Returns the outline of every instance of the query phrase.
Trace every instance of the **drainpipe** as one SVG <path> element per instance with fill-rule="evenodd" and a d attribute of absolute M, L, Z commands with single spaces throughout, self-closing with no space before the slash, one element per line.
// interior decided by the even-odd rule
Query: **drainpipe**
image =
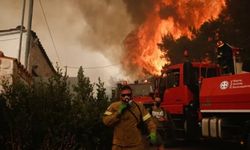
<path fill-rule="evenodd" d="M 21 21 L 20 36 L 19 46 L 18 57 L 18 59 L 19 63 L 20 62 L 21 56 L 22 43 L 23 29 L 24 20 L 25 10 L 26 4 L 26 0 L 23 0 L 22 16 Z"/>
<path fill-rule="evenodd" d="M 29 3 L 29 14 L 28 19 L 27 34 L 26 44 L 25 59 L 25 68 L 28 69 L 28 60 L 31 44 L 31 29 L 32 23 L 33 7 L 33 0 L 30 0 Z"/>

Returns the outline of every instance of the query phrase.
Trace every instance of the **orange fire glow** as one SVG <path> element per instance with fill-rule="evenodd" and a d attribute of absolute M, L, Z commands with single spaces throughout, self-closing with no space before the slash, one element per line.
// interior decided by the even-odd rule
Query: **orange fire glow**
<path fill-rule="evenodd" d="M 186 36 L 191 39 L 195 37 L 190 30 L 190 26 L 191 27 L 198 30 L 202 24 L 209 20 L 217 19 L 221 11 L 225 8 L 226 4 L 225 0 L 163 0 L 154 0 L 154 4 L 153 9 L 149 12 L 147 12 L 147 18 L 144 23 L 138 26 L 138 28 L 131 32 L 126 38 L 124 42 L 126 52 L 122 61 L 124 68 L 129 71 L 134 73 L 137 72 L 137 75 L 147 73 L 155 75 L 159 75 L 161 71 L 162 66 L 171 63 L 168 57 L 158 48 L 157 43 L 160 43 L 163 36 L 167 34 L 171 34 L 175 40 L 182 36 Z"/>

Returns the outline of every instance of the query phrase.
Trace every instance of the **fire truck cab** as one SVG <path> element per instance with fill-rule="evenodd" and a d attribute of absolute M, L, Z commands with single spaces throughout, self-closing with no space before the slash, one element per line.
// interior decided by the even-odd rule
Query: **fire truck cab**
<path fill-rule="evenodd" d="M 178 64 L 170 66 L 163 71 L 163 77 L 159 83 L 159 88 L 161 99 L 163 100 L 161 106 L 168 109 L 171 113 L 178 115 L 179 114 L 183 114 L 184 109 L 182 108 L 186 105 L 190 104 L 190 103 L 198 100 L 197 97 L 199 93 L 199 84 L 202 82 L 203 78 L 208 78 L 218 76 L 220 75 L 220 71 L 218 67 L 214 64 L 204 64 L 197 62 L 189 63 L 191 62 L 187 62 L 183 64 Z"/>
<path fill-rule="evenodd" d="M 169 140 L 178 139 L 191 140 L 205 138 L 210 138 L 238 142 L 243 145 L 247 145 L 249 149 L 250 137 L 250 73 L 238 74 L 221 74 L 221 68 L 215 64 L 204 64 L 200 62 L 184 62 L 186 63 L 173 65 L 166 68 L 162 73 L 162 77 L 159 83 L 159 90 L 162 101 L 161 106 L 170 114 L 171 118 L 169 120 L 172 124 L 168 130 L 171 135 Z"/>
<path fill-rule="evenodd" d="M 133 93 L 133 97 L 134 101 L 140 102 L 144 104 L 152 103 L 153 99 L 153 86 L 151 82 L 145 81 L 146 82 L 139 83 L 129 84 L 129 85 L 132 89 Z"/>
<path fill-rule="evenodd" d="M 173 65 L 168 67 L 164 69 L 162 73 L 162 77 L 159 82 L 159 93 L 162 100 L 161 107 L 165 109 L 169 113 L 171 117 L 170 121 L 172 122 L 174 128 L 170 129 L 175 131 L 169 131 L 169 133 L 173 133 L 173 137 L 180 139 L 181 138 L 185 139 L 192 138 L 196 138 L 199 134 L 198 127 L 199 113 L 199 92 L 200 84 L 204 78 L 209 78 L 221 75 L 220 74 L 220 70 L 217 65 L 213 64 L 206 64 L 198 62 L 184 62 L 186 63 Z"/>

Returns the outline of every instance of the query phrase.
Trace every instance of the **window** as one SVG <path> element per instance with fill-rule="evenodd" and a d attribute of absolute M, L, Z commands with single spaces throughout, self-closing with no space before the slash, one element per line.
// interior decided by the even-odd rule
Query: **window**
<path fill-rule="evenodd" d="M 217 76 L 217 72 L 216 68 L 201 68 L 201 76 L 205 78 L 213 77 Z"/>
<path fill-rule="evenodd" d="M 153 90 L 153 89 L 151 84 L 134 84 L 129 86 L 131 87 L 133 92 L 133 96 L 149 96 L 151 92 L 152 94 Z"/>
<path fill-rule="evenodd" d="M 166 88 L 170 88 L 177 87 L 179 86 L 180 78 L 180 70 L 178 69 L 175 69 L 167 71 L 167 75 L 166 79 L 167 77 L 166 81 L 167 80 L 166 84 Z"/>

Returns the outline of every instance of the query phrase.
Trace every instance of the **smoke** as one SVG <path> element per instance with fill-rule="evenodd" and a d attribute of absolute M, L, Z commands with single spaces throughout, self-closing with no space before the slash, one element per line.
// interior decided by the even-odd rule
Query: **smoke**
<path fill-rule="evenodd" d="M 152 11 L 154 7 L 154 1 L 152 0 L 123 0 L 123 1 L 125 4 L 127 11 L 127 13 L 131 16 L 133 24 L 137 25 L 141 25 L 147 19 L 148 15 L 149 12 L 153 12 Z"/>
<path fill-rule="evenodd" d="M 17 1 L 13 0 L 0 0 L 0 30 L 3 30 L 7 28 L 8 30 L 9 24 L 17 24 L 22 20 L 17 18 L 18 14 L 20 18 L 21 15 L 18 13 L 20 13 L 19 9 L 21 2 L 19 4 Z M 15 16 L 14 18 L 12 17 Z M 11 18 L 13 19 L 10 19 Z"/>
<path fill-rule="evenodd" d="M 86 22 L 87 25 L 83 33 L 79 37 L 81 42 L 84 47 L 88 47 L 92 50 L 94 50 L 103 54 L 109 59 L 114 62 L 118 63 L 120 62 L 120 58 L 122 54 L 122 42 L 127 34 L 132 30 L 133 26 L 130 20 L 130 16 L 126 12 L 125 6 L 123 2 L 119 0 L 94 0 L 88 1 L 76 0 L 72 4 L 77 7 L 78 7 L 80 11 L 82 16 Z"/>
<path fill-rule="evenodd" d="M 59 42 L 61 38 L 73 37 L 71 35 L 77 36 L 79 42 L 85 50 L 89 49 L 95 51 L 100 52 L 110 59 L 118 60 L 121 53 L 122 42 L 127 34 L 132 30 L 133 26 L 131 22 L 131 17 L 127 14 L 125 4 L 120 0 L 94 0 L 88 1 L 76 0 L 72 1 L 62 0 L 55 0 L 51 1 L 47 0 L 41 0 L 51 30 L 61 30 L 61 37 L 59 37 Z M 1 21 L 0 23 L 0 27 L 4 29 L 13 28 L 20 24 L 21 18 L 21 11 L 22 1 L 10 0 L 0 0 L 0 10 L 1 14 L 0 17 Z M 34 1 L 33 26 L 33 30 L 39 29 L 47 30 L 44 24 L 44 19 L 41 10 L 40 6 L 39 1 Z M 26 7 L 26 21 L 27 19 L 27 15 L 28 7 Z M 66 32 L 68 36 L 63 36 Z M 28 2 L 27 0 L 26 6 L 28 6 Z"/>

